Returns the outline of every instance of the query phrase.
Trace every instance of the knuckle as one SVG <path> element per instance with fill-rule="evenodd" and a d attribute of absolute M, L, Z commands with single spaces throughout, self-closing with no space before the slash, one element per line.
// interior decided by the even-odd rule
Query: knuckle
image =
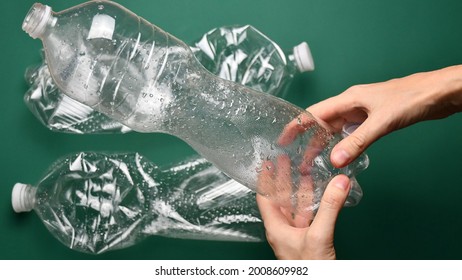
<path fill-rule="evenodd" d="M 350 147 L 355 150 L 360 151 L 364 150 L 366 146 L 366 137 L 360 133 L 358 132 L 357 132 L 350 135 L 349 138 Z"/>
<path fill-rule="evenodd" d="M 358 84 L 356 85 L 350 86 L 346 91 L 347 93 L 352 94 L 358 94 L 364 91 L 364 90 L 367 85 Z"/>

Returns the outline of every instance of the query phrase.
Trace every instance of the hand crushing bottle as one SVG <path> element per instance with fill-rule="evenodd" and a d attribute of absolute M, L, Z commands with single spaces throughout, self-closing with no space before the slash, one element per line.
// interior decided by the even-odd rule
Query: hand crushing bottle
<path fill-rule="evenodd" d="M 323 127 L 306 111 L 271 95 L 265 95 L 236 83 L 221 79 L 207 71 L 194 57 L 189 47 L 181 41 L 114 2 L 92 1 L 58 13 L 52 12 L 50 7 L 36 3 L 24 19 L 23 28 L 32 37 L 42 40 L 50 73 L 56 84 L 66 95 L 111 117 L 136 131 L 143 132 L 162 132 L 177 136 L 189 144 L 202 156 L 211 162 L 230 177 L 250 188 L 275 199 L 285 207 L 291 207 L 294 212 L 311 214 L 313 210 L 313 198 L 319 198 L 327 182 L 336 174 L 343 173 L 351 177 L 366 167 L 368 162 L 364 155 L 347 167 L 339 170 L 332 167 L 329 160 L 330 150 L 341 138 Z M 268 174 L 283 178 L 284 189 L 266 183 Z"/>

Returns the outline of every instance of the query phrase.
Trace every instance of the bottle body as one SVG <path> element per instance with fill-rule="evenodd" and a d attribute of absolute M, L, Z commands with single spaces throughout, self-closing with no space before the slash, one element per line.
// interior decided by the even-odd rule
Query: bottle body
<path fill-rule="evenodd" d="M 114 133 L 123 133 L 130 132 L 131 129 L 99 112 L 69 97 L 61 92 L 56 86 L 50 75 L 48 67 L 45 63 L 39 66 L 29 67 L 26 71 L 26 80 L 30 86 L 24 96 L 24 101 L 29 109 L 43 125 L 53 131 L 75 134 L 91 134 Z"/>
<path fill-rule="evenodd" d="M 321 191 L 332 177 L 341 172 L 351 177 L 368 166 L 368 160 L 364 155 L 348 167 L 335 170 L 328 159 L 331 149 L 340 138 L 323 127 L 306 111 L 271 95 L 265 95 L 235 83 L 218 78 L 207 71 L 199 64 L 186 44 L 116 4 L 111 2 L 90 2 L 50 17 L 49 26 L 41 36 L 51 74 L 58 87 L 69 96 L 111 117 L 136 131 L 143 132 L 165 132 L 181 138 L 230 177 L 252 189 L 278 200 L 283 205 L 299 213 L 312 213 L 316 208 L 311 195 L 300 194 L 308 188 L 301 187 L 301 182 L 309 182 L 309 192 L 313 192 L 315 198 L 320 198 Z M 273 190 L 264 190 L 261 174 L 271 161 L 276 168 L 281 158 L 289 158 L 289 168 L 284 168 L 284 174 L 278 174 L 291 181 L 289 190 L 283 193 Z"/>
<path fill-rule="evenodd" d="M 293 53 L 285 55 L 281 50 L 279 46 L 255 28 L 249 25 L 239 26 L 225 26 L 213 29 L 204 34 L 201 39 L 192 43 L 191 48 L 195 56 L 204 67 L 212 73 L 222 78 L 236 82 L 259 91 L 282 97 L 295 73 L 313 70 L 314 65 L 311 55 L 306 43 L 296 46 Z M 68 97 L 58 89 L 50 75 L 44 56 L 44 60 L 41 66 L 29 67 L 26 71 L 26 79 L 31 86 L 24 96 L 25 103 L 33 113 L 45 126 L 54 131 L 78 134 L 109 133 L 125 133 L 132 130 L 128 127 L 87 106 Z M 313 68 L 304 68 L 295 62 L 302 60 Z M 297 55 L 301 50 L 303 55 Z"/>
<path fill-rule="evenodd" d="M 314 64 L 307 44 L 305 43 L 295 47 L 293 52 L 286 55 L 276 43 L 254 27 L 250 25 L 234 25 L 215 28 L 204 34 L 202 38 L 193 43 L 192 51 L 197 59 L 211 72 L 225 79 L 237 82 L 250 88 L 277 96 L 284 96 L 285 88 L 296 73 L 314 70 Z M 300 51 L 306 52 L 301 55 L 297 53 Z M 297 61 L 303 61 L 299 65 Z M 307 63 L 309 67 L 304 67 Z"/>
<path fill-rule="evenodd" d="M 235 241 L 261 241 L 264 237 L 264 231 L 255 201 L 255 195 L 242 185 L 222 186 L 229 179 L 203 159 L 192 160 L 187 164 L 161 169 L 137 153 L 121 154 L 86 153 L 82 152 L 62 158 L 53 164 L 39 183 L 25 191 L 22 205 L 31 207 L 22 211 L 34 209 L 50 232 L 67 247 L 82 252 L 96 254 L 133 245 L 151 234 L 177 238 Z"/>

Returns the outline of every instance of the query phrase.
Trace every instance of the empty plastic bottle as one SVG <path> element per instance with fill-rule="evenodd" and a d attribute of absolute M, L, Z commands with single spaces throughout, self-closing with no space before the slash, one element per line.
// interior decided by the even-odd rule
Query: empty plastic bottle
<path fill-rule="evenodd" d="M 284 54 L 279 46 L 255 28 L 249 25 L 239 26 L 235 25 L 216 28 L 208 32 L 199 40 L 193 43 L 191 48 L 195 56 L 207 70 L 222 78 L 240 83 L 248 87 L 277 96 L 283 96 L 286 88 L 296 73 L 314 70 L 314 64 L 310 50 L 306 41 L 294 47 L 292 53 Z M 70 98 L 61 92 L 54 84 L 45 61 L 39 66 L 32 66 L 27 68 L 25 77 L 30 86 L 24 97 L 24 101 L 33 114 L 38 118 L 40 122 L 53 131 L 81 134 L 106 133 L 125 133 L 132 130 L 128 127 L 89 107 Z"/>
<path fill-rule="evenodd" d="M 48 67 L 45 63 L 41 65 L 30 67 L 26 70 L 26 79 L 30 86 L 24 96 L 25 104 L 41 123 L 51 130 L 60 132 L 80 134 L 126 133 L 132 131 L 128 127 L 89 107 L 63 94 L 56 86 L 50 75 Z"/>
<path fill-rule="evenodd" d="M 189 144 L 201 155 L 238 182 L 262 194 L 275 200 L 295 213 L 312 215 L 327 183 L 334 175 L 342 173 L 352 177 L 368 165 L 367 157 L 363 155 L 347 167 L 340 169 L 333 168 L 329 159 L 331 149 L 342 137 L 338 134 L 334 134 L 322 126 L 306 111 L 274 96 L 262 94 L 239 84 L 219 78 L 204 69 L 186 44 L 114 2 L 92 1 L 58 13 L 52 12 L 50 7 L 40 4 L 35 4 L 24 19 L 23 28 L 31 36 L 42 40 L 50 73 L 57 86 L 67 95 L 115 119 L 134 130 L 141 132 L 162 132 L 177 136 Z M 348 198 L 352 204 L 356 204 L 361 192 L 356 184 Z M 284 189 L 266 183 L 269 176 L 283 179 Z"/>
<path fill-rule="evenodd" d="M 156 235 L 177 238 L 252 242 L 264 240 L 264 230 L 256 203 L 254 193 L 243 185 L 235 184 L 231 187 L 226 181 L 230 180 L 204 159 L 192 160 L 185 164 L 161 169 L 137 153 L 119 154 L 87 153 L 82 152 L 62 158 L 51 165 L 41 181 L 35 185 L 18 183 L 14 186 L 12 194 L 12 204 L 15 211 L 20 212 L 34 210 L 51 233 L 66 246 L 77 251 L 96 254 L 133 245 L 150 235 Z"/>
<path fill-rule="evenodd" d="M 314 70 L 314 62 L 308 44 L 304 42 L 294 47 L 292 51 L 285 54 L 279 46 L 260 31 L 250 25 L 239 26 L 233 25 L 213 29 L 208 32 L 199 40 L 193 43 L 192 51 L 197 59 L 211 72 L 227 80 L 234 81 L 253 89 L 263 92 L 278 96 L 283 96 L 285 92 L 286 87 L 297 72 L 305 72 Z"/>

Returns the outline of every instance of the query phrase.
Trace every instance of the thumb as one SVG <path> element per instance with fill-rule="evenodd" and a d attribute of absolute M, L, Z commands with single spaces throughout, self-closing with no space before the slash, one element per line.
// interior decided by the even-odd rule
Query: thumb
<path fill-rule="evenodd" d="M 379 125 L 375 122 L 374 122 L 373 118 L 369 117 L 353 132 L 348 136 L 335 145 L 332 151 L 330 158 L 332 163 L 335 167 L 340 168 L 345 166 L 354 160 L 370 146 L 374 142 L 381 136 L 382 132 Z"/>
<path fill-rule="evenodd" d="M 333 238 L 337 217 L 344 204 L 350 189 L 350 182 L 348 177 L 344 175 L 338 175 L 330 181 L 322 197 L 318 212 L 310 227 L 310 231 L 315 232 L 317 236 L 324 238 L 329 242 Z"/>

